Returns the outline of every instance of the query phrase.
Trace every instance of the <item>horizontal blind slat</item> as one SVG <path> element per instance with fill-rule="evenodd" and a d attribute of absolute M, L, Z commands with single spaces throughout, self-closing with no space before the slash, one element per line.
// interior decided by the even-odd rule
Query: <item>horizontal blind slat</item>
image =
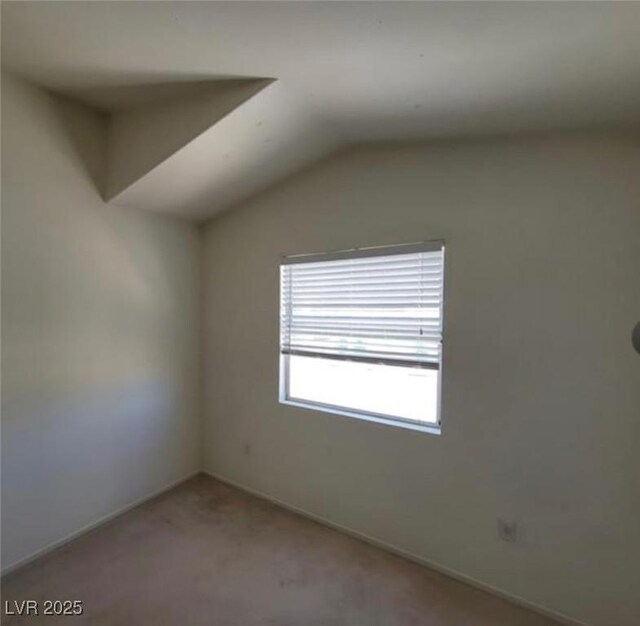
<path fill-rule="evenodd" d="M 294 351 L 363 359 L 394 359 L 410 362 L 438 363 L 441 343 L 441 308 L 443 273 L 443 256 L 441 250 L 427 252 L 323 261 L 301 262 L 281 266 L 281 349 L 284 354 Z"/>
<path fill-rule="evenodd" d="M 383 346 L 379 346 L 373 345 L 364 347 L 355 345 L 342 346 L 340 350 L 336 350 L 334 346 L 309 342 L 292 342 L 289 347 L 293 349 L 315 350 L 338 354 L 344 354 L 348 353 L 359 354 L 374 354 L 388 357 L 407 358 L 414 358 L 417 360 L 433 360 L 439 357 L 440 352 L 439 348 L 435 346 L 429 347 L 422 346 L 418 349 L 412 346 L 404 346 L 393 349 Z"/>
<path fill-rule="evenodd" d="M 442 276 L 441 272 L 426 273 L 418 271 L 410 270 L 412 271 L 392 272 L 386 274 L 364 273 L 357 276 L 351 275 L 318 278 L 306 277 L 295 277 L 291 278 L 291 285 L 295 288 L 309 286 L 315 286 L 319 287 L 328 286 L 337 286 L 355 284 L 380 284 L 400 282 L 421 283 L 428 284 L 430 283 L 437 284 L 441 283 Z"/>
<path fill-rule="evenodd" d="M 380 364 L 391 366 L 395 366 L 437 370 L 439 369 L 439 360 L 427 361 L 418 361 L 413 359 L 389 358 L 380 356 L 362 355 L 344 355 L 329 353 L 322 353 L 311 350 L 287 349 L 283 349 L 282 354 L 306 357 L 309 358 L 319 358 L 333 360 Z"/>
<path fill-rule="evenodd" d="M 408 326 L 399 324 L 395 325 L 391 324 L 384 326 L 369 324 L 336 325 L 324 324 L 292 324 L 286 325 L 293 332 L 309 332 L 314 331 L 323 332 L 346 333 L 367 333 L 382 334 L 389 333 L 400 334 L 410 336 L 419 336 L 426 333 L 434 334 L 440 332 L 439 324 L 427 325 L 414 325 Z"/>
<path fill-rule="evenodd" d="M 437 331 L 429 333 L 417 334 L 399 334 L 363 333 L 356 331 L 352 334 L 329 331 L 320 331 L 310 330 L 308 331 L 293 331 L 289 334 L 293 337 L 305 338 L 307 340 L 315 338 L 319 341 L 333 341 L 337 340 L 362 341 L 366 343 L 371 343 L 375 341 L 382 343 L 413 343 L 417 344 L 424 341 L 434 341 L 439 344 L 440 339 L 440 335 Z"/>
<path fill-rule="evenodd" d="M 405 324 L 398 322 L 393 322 L 386 324 L 367 323 L 366 318 L 357 320 L 357 323 L 349 323 L 333 324 L 321 322 L 310 323 L 300 322 L 293 322 L 286 325 L 292 329 L 321 329 L 334 330 L 338 331 L 343 330 L 347 331 L 351 329 L 356 329 L 373 332 L 383 332 L 391 330 L 399 332 L 415 332 L 431 330 L 435 331 L 440 329 L 439 320 L 435 320 L 431 323 L 419 324 Z"/>
<path fill-rule="evenodd" d="M 347 331 L 332 331 L 312 329 L 310 330 L 292 330 L 290 334 L 293 338 L 297 337 L 302 338 L 311 338 L 316 337 L 325 338 L 336 341 L 346 338 L 351 338 L 355 340 L 366 339 L 371 339 L 394 340 L 404 342 L 418 343 L 422 340 L 440 342 L 440 333 L 436 331 L 431 333 L 425 332 L 421 334 L 415 333 L 403 333 L 397 332 L 379 333 L 363 332 L 359 330 Z"/>
<path fill-rule="evenodd" d="M 330 296 L 347 297 L 351 294 L 355 295 L 366 294 L 378 295 L 387 293 L 393 295 L 411 295 L 417 292 L 420 294 L 430 294 L 439 295 L 441 290 L 440 284 L 434 283 L 429 285 L 422 283 L 414 285 L 391 285 L 383 283 L 361 285 L 359 284 L 331 286 L 318 286 L 312 287 L 296 288 L 294 297 L 298 295 L 308 296 L 309 295 Z"/>
<path fill-rule="evenodd" d="M 304 306 L 313 309 L 334 309 L 338 310 L 349 309 L 389 309 L 401 310 L 414 309 L 418 307 L 407 306 L 407 303 L 397 302 L 373 302 L 369 301 L 355 302 L 329 302 L 318 300 L 319 301 L 302 303 L 298 302 L 298 306 Z M 436 307 L 440 302 L 437 298 L 423 301 L 422 305 Z"/>
<path fill-rule="evenodd" d="M 377 315 L 365 315 L 357 317 L 351 316 L 324 316 L 295 314 L 290 317 L 293 323 L 297 321 L 312 322 L 319 322 L 348 324 L 361 322 L 386 324 L 384 323 L 400 324 L 402 323 L 407 324 L 438 323 L 438 318 L 427 317 L 407 316 L 399 317 L 395 315 L 384 317 Z"/>
<path fill-rule="evenodd" d="M 347 259 L 320 261 L 312 261 L 305 263 L 286 265 L 281 266 L 287 271 L 294 272 L 301 272 L 336 268 L 337 269 L 356 267 L 356 268 L 367 267 L 388 267 L 398 265 L 416 265 L 434 263 L 441 263 L 442 254 L 439 250 L 438 252 L 413 253 L 402 255 L 364 257 Z"/>
<path fill-rule="evenodd" d="M 382 278 L 386 276 L 405 276 L 412 275 L 422 277 L 426 279 L 430 277 L 438 277 L 441 273 L 440 266 L 433 266 L 426 267 L 414 266 L 407 266 L 381 269 L 377 270 L 364 268 L 362 269 L 347 269 L 301 273 L 289 274 L 289 278 L 293 284 L 313 280 L 322 280 L 326 281 L 350 279 Z"/>
<path fill-rule="evenodd" d="M 303 347 L 297 346 L 292 346 L 283 349 L 283 353 L 298 351 L 303 351 L 315 352 L 319 354 L 350 356 L 364 356 L 374 358 L 387 359 L 410 360 L 415 362 L 438 363 L 439 354 L 424 354 L 388 353 L 368 351 L 347 350 L 339 352 L 332 350 L 327 350 L 320 347 L 307 346 Z"/>
<path fill-rule="evenodd" d="M 313 277 L 320 278 L 324 275 L 341 274 L 345 274 L 352 273 L 358 275 L 370 273 L 374 274 L 417 271 L 423 271 L 429 273 L 436 273 L 442 270 L 442 262 L 438 259 L 432 259 L 418 262 L 378 262 L 374 264 L 360 265 L 351 265 L 340 262 L 331 266 L 321 267 L 309 267 L 302 265 L 290 266 L 282 269 L 282 272 L 293 278 L 298 278 Z"/>
<path fill-rule="evenodd" d="M 337 260 L 333 266 L 308 268 L 303 265 L 298 265 L 290 266 L 284 272 L 295 278 L 300 277 L 317 277 L 349 274 L 360 275 L 369 273 L 376 274 L 388 272 L 426 270 L 439 271 L 441 267 L 441 262 L 435 259 L 418 263 L 408 262 L 378 262 L 365 265 L 349 265 Z"/>

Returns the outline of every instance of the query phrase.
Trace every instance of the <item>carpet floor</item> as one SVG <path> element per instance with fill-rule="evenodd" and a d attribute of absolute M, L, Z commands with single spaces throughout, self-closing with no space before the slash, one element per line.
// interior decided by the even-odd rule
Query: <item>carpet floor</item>
<path fill-rule="evenodd" d="M 2 587 L 3 602 L 37 600 L 41 612 L 44 600 L 82 600 L 84 613 L 79 617 L 3 616 L 2 623 L 8 626 L 52 623 L 73 625 L 138 626 L 552 626 L 557 623 L 529 611 L 256 498 L 202 474 L 123 515 L 5 577 Z"/>

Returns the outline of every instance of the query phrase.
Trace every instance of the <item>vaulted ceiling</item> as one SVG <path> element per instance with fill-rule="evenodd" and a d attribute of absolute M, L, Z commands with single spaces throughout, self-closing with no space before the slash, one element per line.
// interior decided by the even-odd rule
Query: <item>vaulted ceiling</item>
<path fill-rule="evenodd" d="M 438 2 L 13 2 L 2 2 L 2 65 L 50 90 L 62 93 L 104 113 L 109 136 L 105 196 L 108 201 L 202 220 L 233 206 L 298 169 L 345 145 L 380 140 L 421 140 L 447 137 L 634 124 L 640 123 L 640 3 Z"/>

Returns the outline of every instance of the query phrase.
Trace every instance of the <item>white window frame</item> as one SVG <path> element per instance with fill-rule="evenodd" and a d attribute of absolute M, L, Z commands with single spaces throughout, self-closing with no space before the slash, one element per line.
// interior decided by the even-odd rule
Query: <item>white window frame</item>
<path fill-rule="evenodd" d="M 431 368 L 438 371 L 436 410 L 437 421 L 435 423 L 394 416 L 368 411 L 364 411 L 292 397 L 289 392 L 289 366 L 290 354 L 281 354 L 282 336 L 279 337 L 279 402 L 290 406 L 368 421 L 385 425 L 399 427 L 430 434 L 440 435 L 442 431 L 442 401 L 443 367 L 444 355 L 441 349 L 437 368 Z M 333 252 L 283 256 L 281 266 L 293 262 L 307 262 L 326 261 L 352 258 L 390 255 L 408 251 L 414 252 L 438 250 L 442 250 L 443 260 L 443 275 L 442 296 L 440 302 L 441 337 L 441 346 L 444 347 L 444 326 L 445 276 L 446 269 L 444 240 L 432 240 L 417 243 L 342 250 Z M 278 317 L 281 329 L 281 302 Z"/>

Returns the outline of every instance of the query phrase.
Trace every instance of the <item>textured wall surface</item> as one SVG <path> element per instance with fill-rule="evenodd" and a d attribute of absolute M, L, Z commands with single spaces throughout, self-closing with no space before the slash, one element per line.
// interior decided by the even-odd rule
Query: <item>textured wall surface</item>
<path fill-rule="evenodd" d="M 104 170 L 104 120 L 85 109 L 60 100 L 9 75 L 2 76 L 2 206 L 2 350 L 3 372 L 2 405 L 2 564 L 4 569 L 94 522 L 198 469 L 199 392 L 198 307 L 198 232 L 184 222 L 104 205 L 96 189 Z"/>
<path fill-rule="evenodd" d="M 637 625 L 640 607 L 635 581 L 640 580 L 640 500 L 638 440 L 640 425 L 640 361 L 629 340 L 640 310 L 638 271 L 640 267 L 640 144 L 635 137 L 592 134 L 361 149 L 342 154 L 210 222 L 206 230 L 205 373 L 206 469 L 558 613 L 598 626 Z M 278 404 L 278 288 L 280 255 L 438 239 L 447 243 L 442 436 L 435 436 Z M 496 517 L 517 520 L 520 538 L 515 545 L 496 540 Z"/>

